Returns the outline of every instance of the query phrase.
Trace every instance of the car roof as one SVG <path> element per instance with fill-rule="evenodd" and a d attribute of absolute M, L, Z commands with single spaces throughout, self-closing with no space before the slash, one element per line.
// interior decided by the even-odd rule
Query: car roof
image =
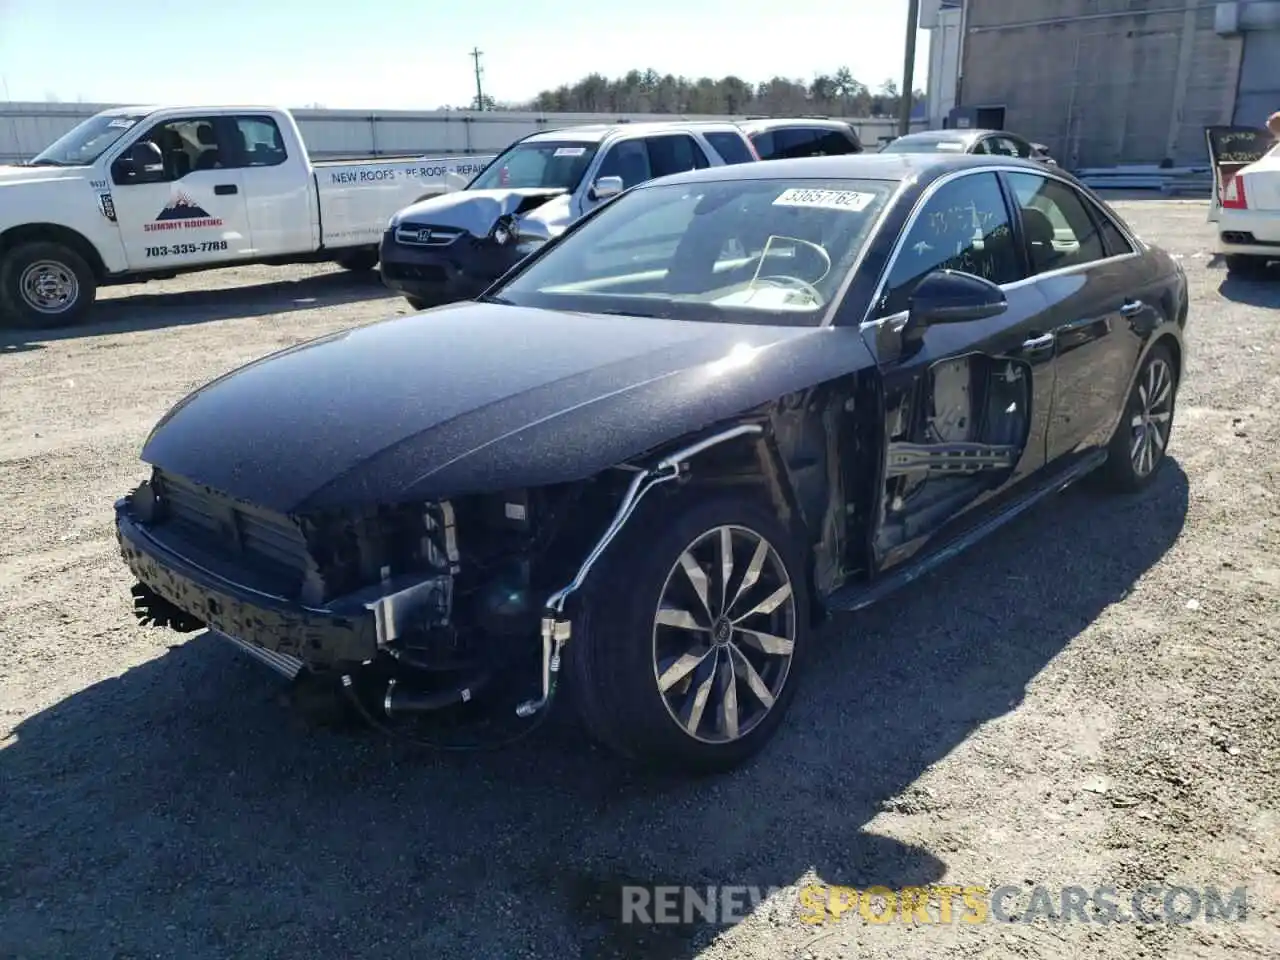
<path fill-rule="evenodd" d="M 854 154 L 761 161 L 687 171 L 648 181 L 633 188 L 639 190 L 655 185 L 737 180 L 856 179 L 899 181 L 914 179 L 929 181 L 952 171 L 1012 166 L 1044 175 L 1046 167 L 1034 161 L 1006 156 L 959 154 L 899 154 L 864 153 Z"/>
<path fill-rule="evenodd" d="M 562 140 L 597 143 L 616 133 L 623 133 L 642 136 L 670 132 L 686 132 L 692 129 L 699 129 L 714 132 L 718 130 L 739 132 L 736 125 L 727 121 L 674 121 L 619 122 L 610 124 L 595 124 L 574 126 L 541 131 L 524 138 L 524 142 L 544 142 Z"/>
<path fill-rule="evenodd" d="M 738 124 L 741 128 L 750 132 L 761 132 L 772 129 L 779 129 L 791 127 L 814 127 L 818 128 L 847 130 L 851 128 L 851 122 L 825 117 L 794 117 L 790 118 L 754 118 L 743 121 Z"/>

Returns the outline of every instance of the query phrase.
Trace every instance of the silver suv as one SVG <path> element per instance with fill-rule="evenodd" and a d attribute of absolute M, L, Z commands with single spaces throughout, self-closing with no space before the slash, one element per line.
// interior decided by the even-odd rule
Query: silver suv
<path fill-rule="evenodd" d="M 666 122 L 621 122 L 543 131 L 523 138 L 509 146 L 463 189 L 418 202 L 394 214 L 380 247 L 380 272 L 385 285 L 405 296 L 413 308 L 475 296 L 540 244 L 556 236 L 607 199 L 648 180 L 685 171 L 758 160 L 745 132 L 731 121 L 674 121 Z"/>

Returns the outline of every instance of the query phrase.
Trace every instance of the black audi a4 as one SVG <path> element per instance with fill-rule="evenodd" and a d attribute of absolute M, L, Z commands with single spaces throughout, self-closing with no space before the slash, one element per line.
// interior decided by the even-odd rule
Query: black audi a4
<path fill-rule="evenodd" d="M 260 359 L 193 392 L 158 422 L 141 451 L 151 476 L 115 506 L 119 539 L 142 618 L 185 631 L 207 628 L 293 678 L 344 692 L 353 711 L 390 730 L 427 711 L 465 711 L 524 682 L 519 723 L 539 724 L 562 687 L 594 737 L 632 759 L 710 771 L 740 764 L 770 740 L 796 693 L 815 629 L 829 611 L 864 607 L 997 527 L 1028 505 L 1087 475 L 1117 491 L 1137 492 L 1151 482 L 1166 455 L 1182 371 L 1188 300 L 1184 271 L 1070 175 L 1010 157 L 865 154 L 716 167 L 648 182 L 612 199 L 516 267 L 479 298 L 346 331 Z"/>

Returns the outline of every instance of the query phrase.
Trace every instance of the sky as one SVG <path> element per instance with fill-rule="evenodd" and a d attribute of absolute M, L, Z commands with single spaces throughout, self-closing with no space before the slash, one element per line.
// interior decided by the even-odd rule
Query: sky
<path fill-rule="evenodd" d="M 873 90 L 890 77 L 902 83 L 907 0 L 642 0 L 588 3 L 559 0 L 225 0 L 186 2 L 182 0 L 0 0 L 0 100 L 56 100 L 98 103 L 252 103 L 296 107 L 420 109 L 468 105 L 476 95 L 471 49 L 480 48 L 483 92 L 499 101 L 520 101 L 596 71 L 612 78 L 635 68 L 696 77 L 734 75 L 755 83 L 776 75 L 807 80 L 844 66 Z M 918 34 L 915 87 L 924 89 L 929 34 Z"/>

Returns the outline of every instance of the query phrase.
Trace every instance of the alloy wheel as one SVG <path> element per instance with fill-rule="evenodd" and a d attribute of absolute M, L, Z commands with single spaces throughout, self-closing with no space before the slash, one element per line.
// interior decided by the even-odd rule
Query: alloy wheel
<path fill-rule="evenodd" d="M 1151 361 L 1137 386 L 1136 411 L 1131 419 L 1130 458 L 1135 474 L 1139 477 L 1146 477 L 1155 469 L 1165 451 L 1170 433 L 1174 400 L 1174 375 L 1168 362 L 1158 357 Z"/>
<path fill-rule="evenodd" d="M 79 296 L 79 281 L 72 269 L 65 264 L 50 260 L 39 260 L 27 266 L 20 276 L 19 289 L 24 302 L 32 309 L 40 313 L 52 315 L 62 313 L 74 306 Z"/>
<path fill-rule="evenodd" d="M 791 577 L 779 554 L 765 538 L 745 526 L 725 525 L 706 531 L 685 548 L 667 575 L 655 615 L 653 650 L 654 677 L 668 713 L 688 736 L 705 743 L 721 744 L 736 741 L 750 733 L 773 709 L 790 675 L 797 631 L 796 603 Z"/>

